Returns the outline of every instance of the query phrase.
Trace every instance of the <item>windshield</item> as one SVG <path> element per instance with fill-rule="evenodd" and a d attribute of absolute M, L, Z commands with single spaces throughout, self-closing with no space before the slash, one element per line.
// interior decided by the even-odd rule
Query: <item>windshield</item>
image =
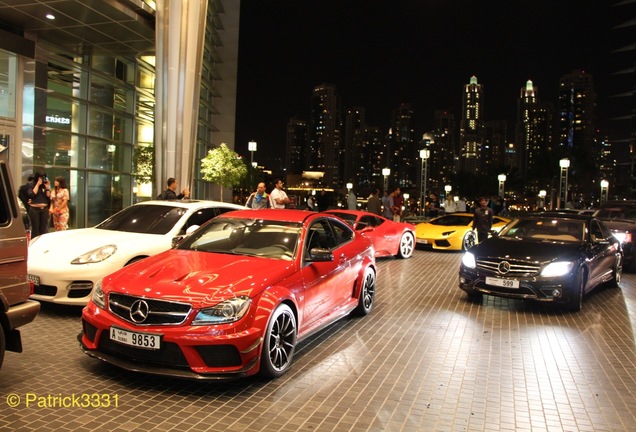
<path fill-rule="evenodd" d="M 449 215 L 445 216 L 428 221 L 431 225 L 449 226 L 468 226 L 473 220 L 472 216 Z"/>
<path fill-rule="evenodd" d="M 184 240 L 177 248 L 181 250 L 186 250 L 244 255 L 287 260 L 292 260 L 295 255 L 301 230 L 301 224 L 276 221 L 232 218 L 218 218 L 213 220 Z"/>
<path fill-rule="evenodd" d="M 580 242 L 584 240 L 585 236 L 585 221 L 579 220 L 549 219 L 524 219 L 523 218 L 512 222 L 503 229 L 498 237 L 509 238 L 517 238 L 554 241 L 571 242 Z"/>
<path fill-rule="evenodd" d="M 136 233 L 157 234 L 162 235 L 167 234 L 178 222 L 187 211 L 185 208 L 172 206 L 154 205 L 134 205 L 124 209 L 97 225 L 95 228 L 117 231 Z"/>

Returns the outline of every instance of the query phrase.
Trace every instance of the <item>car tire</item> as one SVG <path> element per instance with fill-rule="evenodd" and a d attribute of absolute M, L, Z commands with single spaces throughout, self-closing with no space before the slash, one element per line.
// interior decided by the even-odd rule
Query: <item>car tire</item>
<path fill-rule="evenodd" d="M 289 306 L 285 304 L 280 304 L 274 311 L 271 316 L 265 332 L 263 343 L 261 358 L 260 375 L 269 378 L 276 378 L 282 376 L 290 368 L 292 361 L 295 349 L 297 337 L 297 328 L 295 315 Z"/>
<path fill-rule="evenodd" d="M 471 230 L 466 233 L 462 241 L 462 251 L 466 251 L 472 247 L 476 244 L 476 237 L 475 233 Z"/>
<path fill-rule="evenodd" d="M 414 235 L 410 232 L 405 232 L 402 236 L 400 240 L 398 253 L 398 257 L 404 259 L 408 259 L 413 255 L 415 247 L 415 239 Z"/>
<path fill-rule="evenodd" d="M 369 314 L 373 307 L 375 297 L 376 281 L 376 276 L 375 271 L 371 268 L 366 268 L 358 300 L 358 306 L 354 309 L 353 314 L 360 316 L 364 316 Z"/>
<path fill-rule="evenodd" d="M 577 312 L 581 310 L 583 301 L 585 280 L 585 272 L 583 268 L 579 269 L 572 288 L 572 294 L 566 304 L 567 309 L 572 312 Z"/>
<path fill-rule="evenodd" d="M 4 330 L 0 324 L 0 368 L 2 367 L 6 346 Z"/>

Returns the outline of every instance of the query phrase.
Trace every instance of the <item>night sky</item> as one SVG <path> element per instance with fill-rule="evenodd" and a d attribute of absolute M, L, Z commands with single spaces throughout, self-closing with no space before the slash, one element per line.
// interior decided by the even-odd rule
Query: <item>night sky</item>
<path fill-rule="evenodd" d="M 367 124 L 388 130 L 392 112 L 401 102 L 411 103 L 415 111 L 417 135 L 432 129 L 434 109 L 451 109 L 459 122 L 463 87 L 474 74 L 484 89 L 485 120 L 507 119 L 509 132 L 513 130 L 517 99 L 527 80 L 531 79 L 538 88 L 540 101 L 556 101 L 559 78 L 576 68 L 593 74 L 598 94 L 598 126 L 609 133 L 626 126 L 607 119 L 620 114 L 620 102 L 609 96 L 632 89 L 612 73 L 633 64 L 633 59 L 611 52 L 636 40 L 625 40 L 625 33 L 611 28 L 627 20 L 625 13 L 635 9 L 614 7 L 615 0 L 458 1 L 435 0 L 354 1 L 350 0 L 242 0 L 239 47 L 236 141 L 236 151 L 248 158 L 247 142 L 254 139 L 259 144 L 253 160 L 263 160 L 265 154 L 284 157 L 286 123 L 292 116 L 309 119 L 311 93 L 314 86 L 324 83 L 336 84 L 344 108 L 351 106 L 365 106 Z"/>

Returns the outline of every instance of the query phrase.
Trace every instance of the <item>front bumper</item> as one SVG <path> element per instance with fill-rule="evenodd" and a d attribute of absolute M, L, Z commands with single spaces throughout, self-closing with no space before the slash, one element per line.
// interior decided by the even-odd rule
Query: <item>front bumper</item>
<path fill-rule="evenodd" d="M 257 373 L 259 369 L 263 330 L 256 325 L 245 329 L 243 324 L 233 324 L 217 326 L 134 326 L 89 303 L 83 312 L 82 320 L 83 330 L 78 337 L 81 349 L 88 355 L 127 370 L 157 375 L 200 380 L 236 379 Z M 111 325 L 132 332 L 160 334 L 162 338 L 161 349 L 150 350 L 129 346 L 110 340 L 109 333 Z"/>
<path fill-rule="evenodd" d="M 476 270 L 468 269 L 461 266 L 459 276 L 459 288 L 470 295 L 479 294 L 484 294 L 507 298 L 518 299 L 528 299 L 541 302 L 564 303 L 569 301 L 572 296 L 579 295 L 572 292 L 572 288 L 574 284 L 575 275 L 567 275 L 563 277 L 545 278 L 535 277 L 513 278 L 520 283 L 518 288 L 508 288 L 492 285 L 486 283 L 486 277 L 502 278 L 501 275 L 490 274 Z"/>

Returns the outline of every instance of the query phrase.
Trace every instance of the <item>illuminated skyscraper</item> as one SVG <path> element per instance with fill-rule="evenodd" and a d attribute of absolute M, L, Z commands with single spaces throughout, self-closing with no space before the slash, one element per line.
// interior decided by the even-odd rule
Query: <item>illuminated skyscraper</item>
<path fill-rule="evenodd" d="M 308 135 L 309 150 L 306 154 L 306 167 L 312 171 L 320 171 L 324 172 L 323 182 L 327 185 L 338 186 L 342 184 L 339 167 L 340 163 L 341 141 L 341 102 L 335 86 L 330 84 L 322 84 L 313 89 Z"/>
<path fill-rule="evenodd" d="M 462 99 L 462 117 L 460 127 L 460 169 L 475 172 L 480 172 L 481 168 L 480 163 L 481 159 L 481 155 L 483 119 L 483 92 L 482 85 L 478 83 L 476 76 L 471 76 L 469 84 L 464 85 L 464 91 Z"/>

